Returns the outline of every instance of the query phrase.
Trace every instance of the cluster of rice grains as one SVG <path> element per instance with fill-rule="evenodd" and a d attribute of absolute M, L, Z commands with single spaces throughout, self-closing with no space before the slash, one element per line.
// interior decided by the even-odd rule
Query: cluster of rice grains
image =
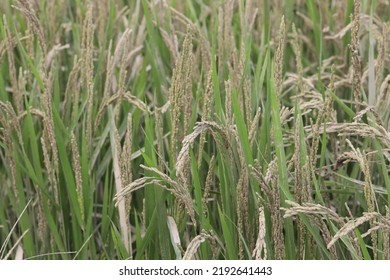
<path fill-rule="evenodd" d="M 16 0 L 0 4 L 3 15 L 0 25 L 0 258 L 88 259 L 390 259 L 390 175 L 390 89 L 389 46 L 390 40 L 389 7 L 382 1 L 314 1 L 271 1 L 256 0 L 182 1 L 55 1 Z"/>

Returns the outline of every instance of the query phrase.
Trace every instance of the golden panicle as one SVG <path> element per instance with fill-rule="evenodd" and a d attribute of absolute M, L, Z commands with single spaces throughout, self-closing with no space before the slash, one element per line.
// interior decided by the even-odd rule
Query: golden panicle
<path fill-rule="evenodd" d="M 109 0 L 98 0 L 100 1 L 96 1 L 97 21 L 97 35 L 98 41 L 100 45 L 103 44 L 104 40 L 104 36 L 106 29 L 107 23 L 108 25 L 109 16 L 107 12 L 107 10 L 109 6 Z"/>
<path fill-rule="evenodd" d="M 320 216 L 324 216 L 330 219 L 336 223 L 338 225 L 344 225 L 344 220 L 333 210 L 322 205 L 318 204 L 308 203 L 304 203 L 301 205 L 295 202 L 287 200 L 285 203 L 291 207 L 287 209 L 282 209 L 285 211 L 284 218 L 287 218 L 299 215 L 300 214 L 315 215 Z"/>
<path fill-rule="evenodd" d="M 187 28 L 187 32 L 184 39 L 182 51 L 174 69 L 169 92 L 169 99 L 171 107 L 172 132 L 171 135 L 171 149 L 173 157 L 176 158 L 177 154 L 178 146 L 179 141 L 180 143 L 181 138 L 179 134 L 180 128 L 179 129 L 180 124 L 181 108 L 186 101 L 187 103 L 189 97 L 186 95 L 192 95 L 191 85 L 192 65 L 192 59 L 193 55 L 192 50 L 192 34 L 189 27 Z M 187 118 L 189 108 L 186 108 L 187 112 Z M 184 126 L 184 130 L 188 129 Z"/>
<path fill-rule="evenodd" d="M 76 138 L 73 132 L 71 134 L 72 160 L 72 163 L 73 171 L 75 175 L 76 185 L 76 190 L 78 197 L 78 201 L 81 213 L 82 220 L 84 220 L 84 205 L 83 190 L 83 186 L 81 168 L 79 150 Z"/>
<path fill-rule="evenodd" d="M 125 92 L 126 80 L 127 72 L 126 67 L 127 69 L 127 64 L 126 55 L 128 54 L 129 50 L 129 36 L 131 32 L 130 31 L 126 32 L 125 32 L 121 39 L 123 40 L 123 44 L 121 52 L 121 58 L 119 66 L 119 76 L 118 87 L 118 91 L 122 96 Z"/>
<path fill-rule="evenodd" d="M 5 157 L 6 155 L 6 161 L 9 165 L 11 176 L 11 182 L 12 190 L 17 201 L 19 201 L 19 198 L 17 186 L 17 174 L 16 163 L 14 159 L 14 145 L 11 137 L 12 133 L 12 123 L 8 121 L 13 117 L 9 112 L 13 107 L 8 103 L 5 104 L 0 101 L 0 123 L 3 127 L 2 131 L 3 137 L 2 141 L 3 141 L 6 148 Z"/>
<path fill-rule="evenodd" d="M 255 161 L 255 167 L 251 167 L 251 173 L 253 177 L 257 180 L 264 195 L 265 199 L 260 196 L 258 197 L 264 205 L 269 209 L 271 217 L 272 228 L 271 229 L 271 234 L 275 250 L 274 255 L 275 259 L 280 260 L 285 258 L 285 250 L 283 228 L 283 222 L 281 214 L 281 207 L 279 186 L 278 177 L 278 170 L 277 161 L 276 157 L 269 163 L 267 171 L 265 176 L 261 173 L 259 163 Z"/>
<path fill-rule="evenodd" d="M 121 96 L 130 104 L 131 104 L 139 109 L 143 112 L 148 112 L 149 110 L 148 106 L 142 101 L 136 97 L 137 96 L 132 95 L 130 91 L 128 91 L 121 95 L 119 95 L 119 97 Z M 107 102 L 110 103 L 110 101 Z"/>
<path fill-rule="evenodd" d="M 357 227 L 366 222 L 371 221 L 379 216 L 381 214 L 374 212 L 366 212 L 368 213 L 364 213 L 361 217 L 354 219 L 352 219 L 343 225 L 337 233 L 333 236 L 332 240 L 328 243 L 327 247 L 329 248 L 333 246 L 336 242 L 338 240 L 354 231 Z"/>
<path fill-rule="evenodd" d="M 191 52 L 189 56 L 187 59 L 187 64 L 188 70 L 185 77 L 184 94 L 182 101 L 184 106 L 183 119 L 184 117 L 183 130 L 186 134 L 187 133 L 189 129 L 193 107 L 194 99 L 193 100 L 192 87 L 192 75 L 193 69 L 192 71 L 194 61 L 194 57 L 192 53 Z"/>
<path fill-rule="evenodd" d="M 198 249 L 201 244 L 202 243 L 208 239 L 211 239 L 212 237 L 209 233 L 205 232 L 201 232 L 201 234 L 196 236 L 195 238 L 191 240 L 183 257 L 183 260 L 191 260 L 195 258 L 196 253 Z"/>
<path fill-rule="evenodd" d="M 237 153 L 239 158 L 241 171 L 240 169 L 239 175 L 240 174 L 236 190 L 237 202 L 237 206 L 238 228 L 239 232 L 242 236 L 252 238 L 252 232 L 250 232 L 249 219 L 249 176 L 247 166 L 245 159 L 244 150 L 241 143 L 237 130 L 234 129 L 233 132 L 237 147 Z M 242 240 L 240 240 L 239 247 L 239 254 L 241 259 L 243 258 L 244 246 Z M 250 240 L 250 247 L 252 247 L 252 240 Z"/>
<path fill-rule="evenodd" d="M 92 122 L 93 100 L 94 95 L 93 72 L 93 43 L 94 27 L 92 19 L 92 5 L 90 1 L 87 9 L 86 16 L 84 24 L 83 36 L 84 46 L 82 59 L 83 63 L 82 65 L 85 76 L 85 86 L 87 90 L 87 108 L 86 131 L 86 141 L 88 149 L 88 156 L 89 158 L 92 147 Z"/>
<path fill-rule="evenodd" d="M 371 174 L 369 164 L 366 158 L 366 155 L 359 150 L 359 148 L 355 149 L 350 141 L 347 138 L 346 140 L 348 144 L 353 151 L 349 153 L 346 153 L 351 159 L 357 161 L 364 175 L 365 181 L 364 194 L 367 204 L 367 210 L 371 213 L 375 212 L 375 195 L 371 181 Z M 374 259 L 377 259 L 377 243 L 378 239 L 377 232 L 375 231 L 371 233 L 371 237 L 373 245 L 373 249 Z M 375 219 L 370 220 L 370 226 L 373 227 L 375 226 Z"/>
<path fill-rule="evenodd" d="M 119 92 L 113 95 L 108 99 L 104 100 L 100 107 L 98 112 L 97 113 L 95 123 L 95 127 L 98 127 L 100 123 L 107 105 L 108 106 L 116 101 L 119 105 L 122 99 L 141 110 L 143 112 L 148 112 L 149 110 L 148 106 L 142 101 L 136 97 L 137 96 L 132 95 L 130 91 L 123 93 Z M 116 115 L 118 112 L 117 110 Z"/>
<path fill-rule="evenodd" d="M 189 188 L 181 183 L 176 181 L 172 179 L 167 175 L 155 168 L 151 168 L 140 164 L 140 167 L 146 170 L 151 171 L 160 176 L 161 180 L 155 179 L 154 178 L 153 183 L 158 185 L 166 189 L 174 194 L 176 198 L 183 202 L 185 206 L 193 224 L 196 228 L 196 224 L 195 212 L 190 192 Z M 166 187 L 163 183 L 164 182 L 168 184 L 172 187 L 170 188 Z M 127 186 L 124 191 L 126 193 Z M 131 185 L 135 183 L 129 184 Z M 142 184 L 145 185 L 145 183 Z"/>
<path fill-rule="evenodd" d="M 49 138 L 47 128 L 44 127 L 42 132 L 41 143 L 43 155 L 44 163 L 48 176 L 48 180 L 51 188 L 52 188 L 54 196 L 55 201 L 57 205 L 59 204 L 58 191 L 57 182 L 55 176 L 55 172 L 52 167 L 52 164 L 50 158 L 51 147 Z"/>
<path fill-rule="evenodd" d="M 351 31 L 351 42 L 349 46 L 351 51 L 351 55 L 353 74 L 353 78 L 352 82 L 353 86 L 353 93 L 355 104 L 355 110 L 357 113 L 360 109 L 361 97 L 361 81 L 362 77 L 361 62 L 359 51 L 359 40 L 360 18 L 360 0 L 354 0 L 354 11 L 352 16 L 351 14 L 351 20 L 352 24 Z"/>
<path fill-rule="evenodd" d="M 47 151 L 47 157 L 46 167 L 48 171 L 49 175 L 50 182 L 52 186 L 56 201 L 58 204 L 58 191 L 57 174 L 59 174 L 59 162 L 57 144 L 54 126 L 54 121 L 52 104 L 53 82 L 54 80 L 52 66 L 51 67 L 50 75 L 48 76 L 43 73 L 42 74 L 44 86 L 44 93 L 39 97 L 41 98 L 42 110 L 44 114 L 43 123 L 43 129 L 44 133 L 41 135 L 44 139 L 46 145 Z M 52 163 L 54 167 L 52 170 Z"/>
<path fill-rule="evenodd" d="M 284 56 L 285 48 L 285 37 L 286 29 L 285 25 L 284 16 L 283 16 L 280 23 L 278 39 L 276 51 L 275 56 L 275 62 L 274 75 L 276 92 L 280 97 L 282 89 L 283 71 Z"/>
<path fill-rule="evenodd" d="M 347 139 L 346 140 L 346 141 L 352 150 L 352 152 L 346 153 L 345 154 L 347 155 L 353 160 L 357 161 L 364 175 L 365 179 L 365 183 L 364 194 L 367 202 L 368 212 L 374 212 L 375 210 L 375 206 L 374 204 L 375 200 L 373 188 L 371 181 L 371 174 L 368 162 L 367 161 L 365 154 L 361 152 L 359 148 L 354 148 L 354 147 L 351 142 Z"/>
<path fill-rule="evenodd" d="M 317 226 L 320 231 L 322 236 L 327 244 L 330 242 L 332 238 L 330 231 L 323 217 L 326 217 L 330 219 L 340 226 L 344 225 L 344 222 L 342 218 L 338 216 L 336 212 L 324 206 L 317 204 L 308 203 L 304 203 L 301 205 L 295 202 L 290 201 L 286 201 L 287 205 L 292 206 L 287 209 L 283 209 L 285 212 L 284 218 L 295 216 L 297 217 L 300 214 L 304 214 L 308 216 L 311 222 L 313 222 Z M 333 259 L 337 259 L 337 252 L 334 247 L 333 249 L 329 247 L 330 252 Z M 300 254 L 301 254 L 305 251 L 301 251 Z M 305 255 L 300 255 L 303 257 Z"/>
<path fill-rule="evenodd" d="M 383 260 L 390 260 L 390 229 L 388 229 L 384 231 L 383 236 Z M 389 222 L 390 220 L 390 212 L 388 207 L 386 207 L 386 218 Z"/>
<path fill-rule="evenodd" d="M 255 248 L 253 251 L 252 256 L 255 260 L 266 260 L 267 258 L 267 250 L 265 236 L 266 238 L 266 227 L 264 209 L 265 208 L 261 207 L 259 209 L 259 223 L 258 228 L 259 230 Z"/>
<path fill-rule="evenodd" d="M 28 0 L 17 0 L 17 2 L 19 6 L 14 8 L 19 9 L 26 19 L 27 22 L 29 22 L 30 26 L 37 37 L 43 56 L 44 57 L 46 57 L 47 51 L 46 40 L 44 34 L 44 33 L 38 19 L 32 6 Z M 44 69 L 46 69 L 48 65 L 43 65 Z"/>
<path fill-rule="evenodd" d="M 283 260 L 285 257 L 285 250 L 283 228 L 283 222 L 280 209 L 281 205 L 280 196 L 280 190 L 278 178 L 278 172 L 277 161 L 272 161 L 271 166 L 270 164 L 269 170 L 271 178 L 270 184 L 272 192 L 272 207 L 273 207 L 271 216 L 272 226 L 272 234 L 274 242 L 275 250 L 275 259 L 279 260 Z"/>
<path fill-rule="evenodd" d="M 38 207 L 37 215 L 38 225 L 38 230 L 37 228 L 38 234 L 38 238 L 39 238 L 41 242 L 45 243 L 45 234 L 47 226 L 46 218 L 45 218 L 43 206 L 43 199 L 42 192 L 39 187 L 38 189 L 37 187 Z"/>
<path fill-rule="evenodd" d="M 225 61 L 231 61 L 232 49 L 236 47 L 235 46 L 233 35 L 232 25 L 234 10 L 235 0 L 228 0 L 224 2 L 223 25 L 224 23 L 223 30 L 223 47 L 225 51 L 226 59 Z M 218 59 L 223 60 L 224 58 L 225 57 L 221 57 Z"/>
<path fill-rule="evenodd" d="M 375 61 L 375 74 L 376 84 L 377 88 L 379 88 L 380 82 L 383 78 L 383 62 L 385 59 L 385 51 L 386 53 L 385 47 L 385 43 L 384 43 L 386 39 L 384 37 L 385 35 L 383 34 L 382 36 L 378 38 L 378 53 L 377 57 Z"/>

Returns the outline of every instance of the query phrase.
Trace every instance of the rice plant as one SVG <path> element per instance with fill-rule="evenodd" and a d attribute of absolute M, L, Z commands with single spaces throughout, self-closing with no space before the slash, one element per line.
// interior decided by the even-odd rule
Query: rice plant
<path fill-rule="evenodd" d="M 81 1 L 5 0 L 0 3 L 0 173 L 0 259 L 130 259 L 139 260 L 162 259 L 300 259 L 305 260 L 390 259 L 390 49 L 390 7 L 387 1 L 350 0 L 342 1 L 197 0 L 191 1 L 157 0 L 98 0 Z"/>

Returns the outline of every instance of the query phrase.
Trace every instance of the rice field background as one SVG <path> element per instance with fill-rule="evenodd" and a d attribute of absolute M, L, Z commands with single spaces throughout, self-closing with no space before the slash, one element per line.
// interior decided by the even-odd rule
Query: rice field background
<path fill-rule="evenodd" d="M 390 259 L 390 175 L 390 6 L 387 0 L 351 1 L 189 0 L 185 1 L 163 0 L 68 1 L 62 0 L 2 0 L 0 4 L 0 234 L 0 259 L 305 259 L 379 259 Z"/>

